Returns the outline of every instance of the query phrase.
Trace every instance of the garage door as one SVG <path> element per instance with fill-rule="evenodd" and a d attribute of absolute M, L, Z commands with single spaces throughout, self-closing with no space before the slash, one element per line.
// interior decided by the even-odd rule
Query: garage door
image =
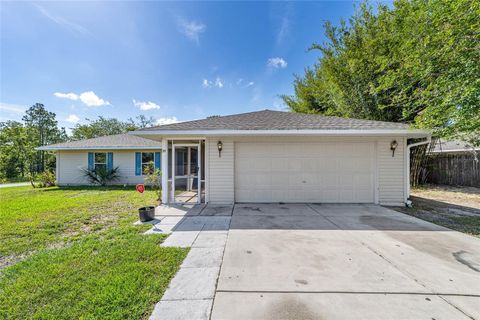
<path fill-rule="evenodd" d="M 374 143 L 328 143 L 235 143 L 235 202 L 313 202 L 336 203 L 374 203 Z"/>

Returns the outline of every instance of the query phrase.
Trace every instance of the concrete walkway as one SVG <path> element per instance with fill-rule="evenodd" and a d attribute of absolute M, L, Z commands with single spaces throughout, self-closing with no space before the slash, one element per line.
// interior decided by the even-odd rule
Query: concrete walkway
<path fill-rule="evenodd" d="M 31 184 L 28 182 L 22 182 L 20 183 L 14 183 L 0 184 L 0 188 L 19 187 L 22 186 L 27 186 Z"/>
<path fill-rule="evenodd" d="M 196 206 L 189 208 L 159 209 L 157 224 L 148 232 L 173 232 L 162 245 L 169 246 L 191 247 L 189 254 L 152 314 L 151 319 L 427 319 L 480 319 L 480 240 L 379 206 L 367 205 L 264 204 L 240 204 L 233 206 Z"/>
<path fill-rule="evenodd" d="M 157 221 L 148 233 L 172 233 L 161 246 L 168 247 L 191 247 L 190 251 L 160 301 L 156 305 L 150 319 L 193 319 L 209 320 L 218 277 L 222 261 L 232 213 L 234 206 L 208 206 L 196 205 L 192 206 L 174 208 L 162 207 L 157 209 Z"/>

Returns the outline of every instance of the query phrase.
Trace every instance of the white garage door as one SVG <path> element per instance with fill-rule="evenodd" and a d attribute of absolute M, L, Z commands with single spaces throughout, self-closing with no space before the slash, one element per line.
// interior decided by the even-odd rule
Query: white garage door
<path fill-rule="evenodd" d="M 332 143 L 235 143 L 235 202 L 313 202 L 336 203 L 374 203 L 374 143 Z"/>

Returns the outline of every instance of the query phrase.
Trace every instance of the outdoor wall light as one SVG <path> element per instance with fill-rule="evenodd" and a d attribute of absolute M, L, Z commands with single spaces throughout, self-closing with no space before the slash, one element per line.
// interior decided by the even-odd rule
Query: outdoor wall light
<path fill-rule="evenodd" d="M 221 152 L 223 148 L 223 143 L 220 141 L 217 142 L 217 146 L 219 153 L 219 157 L 221 157 Z"/>
<path fill-rule="evenodd" d="M 396 140 L 392 140 L 394 141 L 391 141 L 390 145 L 390 149 L 392 152 L 392 157 L 394 157 L 394 154 L 396 149 L 398 145 L 397 141 Z"/>

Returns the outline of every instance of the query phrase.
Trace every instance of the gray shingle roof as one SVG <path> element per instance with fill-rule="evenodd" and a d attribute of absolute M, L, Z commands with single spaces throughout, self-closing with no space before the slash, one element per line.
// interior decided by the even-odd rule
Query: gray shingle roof
<path fill-rule="evenodd" d="M 462 141 L 457 140 L 453 140 L 447 141 L 446 141 L 441 140 L 437 141 L 433 151 L 431 152 L 471 152 L 474 150 L 480 150 L 480 148 L 476 147 L 477 148 L 473 147 L 467 143 Z"/>
<path fill-rule="evenodd" d="M 104 136 L 90 139 L 68 142 L 49 145 L 37 148 L 40 150 L 66 150 L 70 149 L 74 150 L 97 149 L 140 149 L 144 148 L 148 149 L 152 148 L 156 148 L 160 149 L 162 144 L 161 142 L 136 136 L 129 134 L 118 134 L 116 135 Z"/>
<path fill-rule="evenodd" d="M 176 123 L 147 128 L 139 130 L 136 132 L 149 131 L 157 131 L 169 130 L 167 131 L 184 130 L 310 130 L 337 130 L 360 129 L 370 130 L 373 129 L 408 129 L 409 125 L 401 123 L 378 121 L 335 117 L 312 114 L 306 114 L 267 110 L 224 116 L 219 116 L 209 117 L 205 119 Z"/>

